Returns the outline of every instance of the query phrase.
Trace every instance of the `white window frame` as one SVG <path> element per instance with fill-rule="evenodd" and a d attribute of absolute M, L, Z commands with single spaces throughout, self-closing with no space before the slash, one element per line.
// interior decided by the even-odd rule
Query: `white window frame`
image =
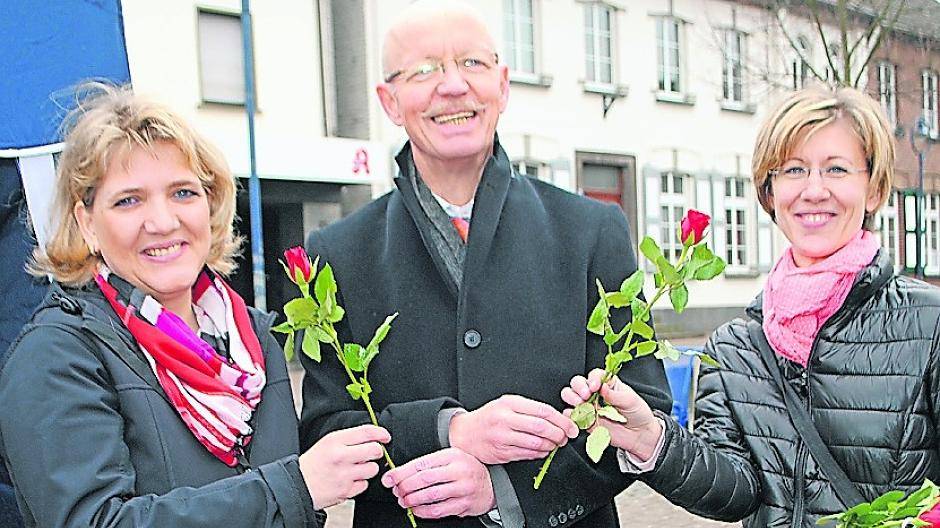
<path fill-rule="evenodd" d="M 799 90 L 804 88 L 808 74 L 808 62 L 810 59 L 810 48 L 804 37 L 800 36 L 795 40 L 796 44 L 799 48 L 799 52 L 794 51 L 795 55 L 791 61 L 790 72 L 792 83 L 791 83 L 793 90 Z"/>
<path fill-rule="evenodd" d="M 747 98 L 744 72 L 746 52 L 746 33 L 735 29 L 724 30 L 722 80 L 723 92 L 722 96 L 724 101 L 736 104 L 744 104 Z M 739 93 L 736 98 L 735 89 L 736 83 L 739 87 Z"/>
<path fill-rule="evenodd" d="M 530 159 L 518 159 L 512 162 L 512 165 L 518 174 L 525 176 L 533 177 L 539 180 L 554 184 L 554 172 L 550 163 L 538 160 Z"/>
<path fill-rule="evenodd" d="M 198 7 L 197 12 L 199 77 L 201 98 L 203 102 L 242 106 L 246 103 L 245 97 L 244 58 L 240 13 Z M 227 19 L 237 24 L 238 46 L 228 45 L 208 44 L 214 36 L 207 28 L 219 26 L 208 21 L 210 18 Z M 236 71 L 221 73 L 220 67 L 227 65 Z M 219 53 L 230 54 L 223 57 Z M 230 33 L 225 38 L 231 38 Z M 232 27 L 225 30 L 231 31 Z"/>
<path fill-rule="evenodd" d="M 682 242 L 679 238 L 679 228 L 683 217 L 691 202 L 693 180 L 689 174 L 676 171 L 667 171 L 660 173 L 660 228 L 659 235 L 661 248 L 671 261 L 675 262 L 683 247 Z M 682 192 L 675 192 L 674 182 L 677 177 L 681 179 L 682 185 Z M 667 210 L 666 214 L 662 215 L 663 208 Z M 665 178 L 667 185 L 661 185 Z"/>
<path fill-rule="evenodd" d="M 661 16 L 656 18 L 657 76 L 657 88 L 659 92 L 675 94 L 683 94 L 685 90 L 685 82 L 683 68 L 683 27 L 684 23 L 680 18 L 669 16 Z M 675 29 L 675 41 L 671 40 L 667 31 L 667 26 Z M 669 74 L 675 74 L 676 79 L 674 85 Z"/>
<path fill-rule="evenodd" d="M 585 61 L 586 83 L 608 86 L 617 84 L 617 73 L 615 65 L 616 42 L 615 38 L 616 28 L 616 11 L 614 7 L 602 2 L 593 2 L 584 4 L 585 29 Z M 608 14 L 609 26 L 608 30 L 601 30 L 600 25 L 601 17 L 604 12 Z M 609 55 L 605 57 L 598 55 L 602 42 L 606 39 L 608 45 Z M 605 64 L 609 79 L 604 81 L 603 76 Z"/>
<path fill-rule="evenodd" d="M 923 116 L 926 122 L 927 130 L 927 134 L 930 138 L 937 139 L 940 134 L 940 111 L 938 108 L 938 89 L 938 75 L 936 71 L 930 70 L 922 70 L 922 83 L 923 101 L 922 108 Z"/>
<path fill-rule="evenodd" d="M 900 270 L 902 266 L 898 259 L 900 255 L 900 241 L 901 235 L 898 223 L 897 194 L 893 191 L 890 191 L 888 200 L 878 213 L 877 225 L 881 238 L 881 244 L 888 252 L 895 269 Z"/>
<path fill-rule="evenodd" d="M 877 64 L 877 77 L 879 98 L 882 106 L 889 121 L 892 126 L 897 126 L 897 96 L 896 67 L 893 63 L 886 61 L 882 61 Z"/>
<path fill-rule="evenodd" d="M 724 218 L 725 254 L 721 256 L 725 259 L 730 271 L 746 271 L 750 269 L 751 253 L 748 249 L 748 234 L 751 227 L 748 213 L 753 204 L 748 195 L 748 182 L 746 178 L 733 176 L 724 178 L 723 214 Z M 743 254 L 743 258 L 736 257 Z"/>
<path fill-rule="evenodd" d="M 515 77 L 530 78 L 534 81 L 538 79 L 540 67 L 539 62 L 538 43 L 537 6 L 538 0 L 503 0 L 504 5 L 503 9 L 506 53 L 506 62 Z M 531 42 L 522 42 L 523 29 L 526 24 L 531 25 Z M 523 57 L 527 54 L 531 54 L 532 67 L 530 71 L 522 67 L 524 63 Z M 528 13 L 523 13 L 526 3 L 530 9 Z"/>
<path fill-rule="evenodd" d="M 925 196 L 925 203 L 924 212 L 926 228 L 925 231 L 925 239 L 923 243 L 923 248 L 925 256 L 924 263 L 924 275 L 935 276 L 940 275 L 940 194 L 930 193 Z"/>

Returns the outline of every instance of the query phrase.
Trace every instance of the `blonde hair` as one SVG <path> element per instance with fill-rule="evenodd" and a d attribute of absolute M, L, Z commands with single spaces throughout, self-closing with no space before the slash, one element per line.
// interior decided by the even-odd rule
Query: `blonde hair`
<path fill-rule="evenodd" d="M 236 181 L 220 151 L 194 130 L 182 117 L 163 105 L 134 94 L 129 86 L 116 86 L 99 83 L 87 83 L 76 88 L 78 103 L 66 118 L 62 128 L 66 146 L 58 159 L 57 176 L 51 214 L 56 221 L 44 248 L 35 247 L 27 270 L 34 275 L 51 275 L 55 280 L 70 286 L 82 286 L 93 278 L 102 256 L 93 253 L 84 240 L 73 211 L 79 201 L 91 207 L 97 185 L 108 169 L 109 163 L 121 161 L 123 155 L 136 146 L 151 150 L 157 142 L 169 142 L 179 149 L 206 192 L 209 202 L 211 242 L 206 264 L 216 272 L 227 276 L 235 267 L 234 258 L 243 239 L 234 233 Z"/>
<path fill-rule="evenodd" d="M 773 193 L 770 172 L 783 164 L 800 144 L 806 141 L 817 131 L 843 117 L 848 121 L 857 135 L 866 157 L 871 191 L 878 193 L 879 201 L 873 212 L 866 211 L 863 225 L 865 229 L 872 229 L 874 212 L 881 208 L 889 197 L 894 176 L 895 147 L 890 127 L 880 105 L 866 94 L 851 88 L 841 88 L 834 90 L 818 87 L 812 87 L 795 92 L 790 95 L 771 112 L 759 131 L 752 158 L 752 175 L 758 199 L 764 210 L 774 218 L 772 198 Z"/>

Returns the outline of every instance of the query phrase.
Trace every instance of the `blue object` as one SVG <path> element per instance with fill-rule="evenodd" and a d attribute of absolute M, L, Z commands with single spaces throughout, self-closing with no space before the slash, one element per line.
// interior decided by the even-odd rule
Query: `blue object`
<path fill-rule="evenodd" d="M 683 353 L 678 360 L 674 361 L 667 359 L 663 360 L 666 375 L 670 388 L 673 400 L 671 416 L 683 427 L 687 427 L 689 409 L 692 402 L 692 396 L 691 392 L 695 355 L 687 353 L 692 351 L 700 352 L 703 347 L 687 346 L 675 346 L 679 351 Z"/>
<path fill-rule="evenodd" d="M 0 526 L 7 528 L 23 528 L 23 523 L 18 511 L 13 488 L 5 484 L 0 484 Z"/>
<path fill-rule="evenodd" d="M 0 25 L 0 72 L 6 72 L 0 85 L 0 150 L 36 147 L 59 142 L 58 128 L 64 113 L 62 106 L 71 107 L 67 90 L 81 81 L 94 78 L 107 79 L 117 84 L 124 84 L 131 81 L 126 53 L 120 0 L 60 0 L 38 3 L 34 0 L 4 0 Z"/>

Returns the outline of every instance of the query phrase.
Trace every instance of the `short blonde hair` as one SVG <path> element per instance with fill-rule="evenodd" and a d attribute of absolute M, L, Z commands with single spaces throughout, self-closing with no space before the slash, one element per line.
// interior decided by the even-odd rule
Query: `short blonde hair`
<path fill-rule="evenodd" d="M 797 147 L 820 129 L 841 118 L 847 119 L 858 136 L 866 157 L 869 181 L 873 191 L 878 193 L 879 201 L 874 211 L 866 212 L 863 225 L 865 229 L 872 229 L 874 212 L 881 208 L 889 197 L 894 177 L 895 148 L 890 126 L 879 104 L 866 94 L 851 88 L 828 89 L 820 87 L 812 87 L 795 92 L 790 95 L 771 112 L 759 131 L 752 159 L 752 175 L 758 199 L 764 210 L 774 218 L 772 198 L 773 193 L 770 172 L 783 164 Z"/>
<path fill-rule="evenodd" d="M 109 163 L 118 161 L 135 145 L 151 150 L 156 142 L 169 142 L 179 149 L 206 191 L 209 202 L 211 242 L 206 264 L 216 272 L 227 276 L 235 267 L 234 258 L 243 240 L 234 233 L 237 184 L 221 152 L 202 137 L 180 116 L 165 106 L 133 93 L 129 86 L 116 86 L 99 83 L 88 83 L 76 88 L 78 102 L 63 124 L 65 147 L 58 160 L 56 185 L 51 214 L 55 222 L 44 248 L 35 248 L 27 270 L 35 275 L 50 275 L 59 282 L 71 286 L 82 286 L 93 278 L 102 256 L 93 253 L 84 240 L 73 211 L 79 201 L 91 207 L 97 185 L 108 169 Z"/>

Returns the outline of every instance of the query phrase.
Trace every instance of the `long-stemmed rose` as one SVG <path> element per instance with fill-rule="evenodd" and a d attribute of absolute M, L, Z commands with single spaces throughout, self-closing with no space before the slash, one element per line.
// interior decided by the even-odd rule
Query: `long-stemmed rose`
<path fill-rule="evenodd" d="M 605 359 L 605 383 L 618 374 L 624 364 L 634 359 L 652 354 L 661 359 L 666 358 L 677 359 L 681 353 L 666 340 L 658 341 L 653 339 L 654 331 L 649 324 L 651 307 L 667 292 L 673 308 L 678 314 L 684 310 L 688 301 L 687 282 L 691 280 L 705 281 L 714 278 L 724 270 L 725 262 L 709 250 L 703 242 L 710 219 L 709 215 L 690 209 L 680 224 L 679 236 L 684 248 L 675 264 L 670 261 L 652 238 L 646 236 L 640 245 L 640 251 L 656 268 L 653 278 L 657 290 L 648 303 L 640 297 L 645 278 L 644 271 L 638 270 L 625 280 L 617 291 L 607 292 L 598 279 L 599 299 L 588 320 L 587 331 L 602 336 L 608 350 Z M 602 426 L 593 427 L 599 416 L 620 423 L 627 421 L 615 408 L 599 402 L 599 394 L 595 393 L 589 400 L 573 409 L 571 418 L 581 430 L 593 429 L 587 439 L 586 452 L 596 464 L 610 444 L 610 431 Z M 610 319 L 611 309 L 627 308 L 631 310 L 632 320 L 619 330 L 613 328 Z M 539 488 L 558 448 L 549 454 L 535 478 L 534 487 Z M 715 364 L 713 359 L 702 353 L 690 352 L 701 357 L 703 361 Z"/>
<path fill-rule="evenodd" d="M 893 528 L 916 527 L 940 527 L 940 487 L 927 479 L 920 489 L 906 496 L 904 492 L 898 490 L 887 492 L 871 502 L 861 503 L 841 513 L 827 516 L 820 519 L 816 524 L 825 525 L 835 522 L 835 528 Z"/>
<path fill-rule="evenodd" d="M 369 366 L 379 353 L 379 346 L 388 334 L 392 322 L 398 314 L 392 314 L 378 327 L 369 343 L 364 346 L 354 343 L 341 344 L 334 325 L 342 320 L 346 312 L 337 302 L 338 287 L 331 267 L 327 262 L 318 273 L 319 256 L 312 264 L 304 248 L 297 246 L 284 251 L 284 259 L 281 263 L 290 280 L 298 286 L 302 296 L 285 303 L 284 311 L 287 321 L 274 327 L 274 331 L 287 334 L 285 353 L 288 361 L 293 358 L 295 332 L 304 330 L 301 347 L 304 354 L 317 362 L 321 362 L 321 343 L 330 345 L 351 382 L 346 387 L 347 391 L 354 400 L 362 400 L 372 424 L 378 426 L 377 417 L 371 404 L 370 395 L 373 391 L 368 379 Z M 383 455 L 388 466 L 393 470 L 396 466 L 383 446 Z M 409 507 L 406 511 L 411 527 L 417 527 L 416 520 Z M 313 297 L 309 292 L 312 283 L 314 291 Z"/>

